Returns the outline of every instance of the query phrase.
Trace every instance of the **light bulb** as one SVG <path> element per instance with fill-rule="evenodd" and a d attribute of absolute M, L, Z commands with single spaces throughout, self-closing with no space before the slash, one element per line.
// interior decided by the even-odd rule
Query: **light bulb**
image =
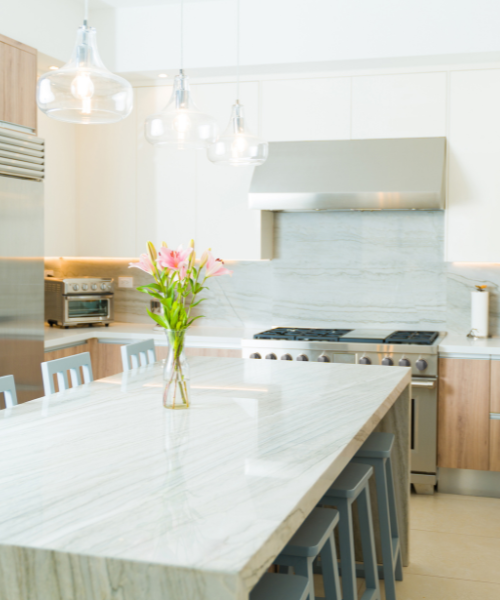
<path fill-rule="evenodd" d="M 86 115 L 91 114 L 91 99 L 95 89 L 94 85 L 88 73 L 81 73 L 74 78 L 71 85 L 71 92 L 75 98 L 82 101 L 82 113 Z"/>
<path fill-rule="evenodd" d="M 182 134 L 186 133 L 190 126 L 190 119 L 185 113 L 181 112 L 175 118 L 173 122 L 173 126 L 176 131 Z"/>

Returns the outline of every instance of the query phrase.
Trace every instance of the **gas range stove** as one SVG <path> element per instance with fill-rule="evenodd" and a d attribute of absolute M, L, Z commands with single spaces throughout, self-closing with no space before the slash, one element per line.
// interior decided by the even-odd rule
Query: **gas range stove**
<path fill-rule="evenodd" d="M 446 334 L 434 331 L 408 331 L 388 329 L 323 329 L 278 327 L 254 335 L 253 339 L 246 339 L 242 341 L 243 357 L 257 359 L 311 361 L 327 363 L 349 363 L 354 364 L 411 367 L 413 376 L 432 377 L 437 376 L 437 359 L 438 345 Z"/>

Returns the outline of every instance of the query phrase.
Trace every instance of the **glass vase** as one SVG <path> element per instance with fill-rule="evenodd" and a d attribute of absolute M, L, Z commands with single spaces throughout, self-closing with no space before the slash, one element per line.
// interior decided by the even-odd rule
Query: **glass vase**
<path fill-rule="evenodd" d="M 190 382 L 189 366 L 184 351 L 185 338 L 187 329 L 180 330 L 165 330 L 168 343 L 168 353 L 164 370 L 164 377 L 165 385 L 163 395 L 163 404 L 165 408 L 172 409 L 187 409 L 190 405 Z"/>

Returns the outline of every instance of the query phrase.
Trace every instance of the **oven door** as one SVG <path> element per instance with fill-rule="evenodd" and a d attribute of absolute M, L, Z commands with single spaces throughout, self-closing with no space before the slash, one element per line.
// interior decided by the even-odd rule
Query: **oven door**
<path fill-rule="evenodd" d="M 71 324 L 97 322 L 108 322 L 112 320 L 112 305 L 113 295 L 99 294 L 90 294 L 86 295 L 70 295 L 64 297 L 64 318 L 65 324 Z"/>
<path fill-rule="evenodd" d="M 411 472 L 436 475 L 437 457 L 437 378 L 412 378 L 411 420 Z"/>

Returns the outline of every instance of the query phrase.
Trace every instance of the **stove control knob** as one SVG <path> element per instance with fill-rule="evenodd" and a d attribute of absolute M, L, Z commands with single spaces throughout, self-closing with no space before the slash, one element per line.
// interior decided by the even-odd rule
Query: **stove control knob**
<path fill-rule="evenodd" d="M 327 363 L 330 362 L 330 358 L 328 356 L 324 355 L 320 355 L 318 358 L 318 362 L 323 362 Z"/>
<path fill-rule="evenodd" d="M 96 284 L 92 284 L 91 287 L 92 290 L 97 290 L 97 286 Z"/>
<path fill-rule="evenodd" d="M 393 362 L 392 358 L 388 357 L 384 357 L 382 360 L 381 364 L 384 366 L 393 366 L 394 363 Z"/>
<path fill-rule="evenodd" d="M 261 355 L 258 353 L 252 353 L 250 356 L 251 359 L 261 359 Z"/>
<path fill-rule="evenodd" d="M 297 357 L 296 361 L 307 361 L 309 360 L 307 356 L 303 354 L 302 354 L 298 356 Z"/>
<path fill-rule="evenodd" d="M 368 365 L 372 364 L 371 363 L 371 361 L 368 357 L 364 356 L 359 359 L 359 364 Z"/>
<path fill-rule="evenodd" d="M 79 285 L 77 284 L 75 284 L 72 286 L 74 291 L 77 291 L 79 289 Z"/>
<path fill-rule="evenodd" d="M 100 287 L 102 291 L 103 290 L 106 290 L 106 284 L 104 283 L 102 283 Z"/>
<path fill-rule="evenodd" d="M 281 358 L 281 360 L 285 360 L 289 361 L 293 360 L 292 356 L 289 354 L 284 354 Z"/>
<path fill-rule="evenodd" d="M 83 284 L 82 286 L 82 290 L 88 290 L 88 286 L 87 284 Z"/>
<path fill-rule="evenodd" d="M 410 367 L 411 365 L 410 361 L 406 358 L 403 358 L 399 360 L 398 365 L 404 367 Z"/>
<path fill-rule="evenodd" d="M 423 371 L 427 368 L 428 364 L 426 360 L 422 359 L 418 359 L 415 364 L 417 368 L 419 371 Z"/>
<path fill-rule="evenodd" d="M 277 358 L 275 354 L 273 353 L 267 354 L 265 358 L 271 360 L 277 360 Z"/>

